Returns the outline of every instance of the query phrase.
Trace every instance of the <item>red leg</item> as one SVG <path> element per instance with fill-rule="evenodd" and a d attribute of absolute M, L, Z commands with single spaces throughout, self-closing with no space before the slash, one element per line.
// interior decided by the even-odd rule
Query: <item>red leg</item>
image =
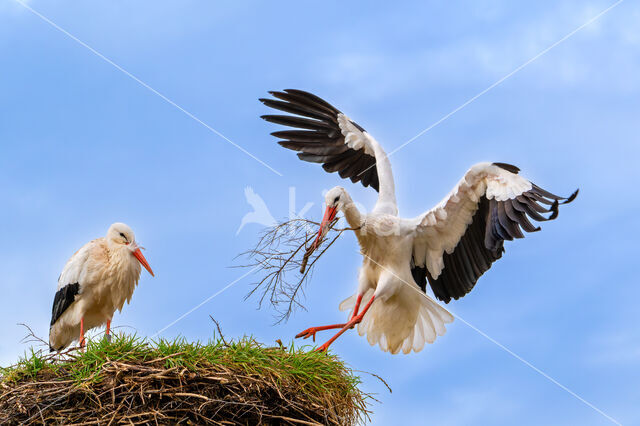
<path fill-rule="evenodd" d="M 351 319 L 338 333 L 325 343 L 316 349 L 316 351 L 327 351 L 330 345 L 347 330 L 353 327 L 362 321 L 362 319 L 370 307 L 376 297 L 374 295 L 371 299 L 363 309 L 361 313 Z"/>
<path fill-rule="evenodd" d="M 110 331 L 111 320 L 107 320 L 106 327 L 106 338 L 109 343 L 111 342 L 111 338 Z"/>
<path fill-rule="evenodd" d="M 322 331 L 330 329 L 336 329 L 343 328 L 347 323 L 343 323 L 341 324 L 336 324 L 324 326 L 315 327 L 311 327 L 297 334 L 295 338 L 303 337 L 305 339 L 312 337 L 315 343 L 315 335 L 318 331 Z M 358 295 L 353 313 L 350 319 L 352 319 L 357 316 L 360 304 L 363 296 L 362 295 Z"/>
<path fill-rule="evenodd" d="M 359 294 L 357 298 L 353 313 L 351 317 L 351 319 L 355 318 L 358 315 L 359 309 L 363 295 Z"/>
<path fill-rule="evenodd" d="M 325 331 L 323 330 L 342 328 L 347 324 L 343 323 L 341 324 L 336 324 L 324 326 L 315 327 L 311 327 L 297 334 L 295 337 L 296 338 L 304 337 L 304 340 L 312 336 L 315 343 L 315 334 L 319 331 Z"/>
<path fill-rule="evenodd" d="M 79 343 L 80 347 L 84 348 L 86 344 L 86 341 L 84 335 L 84 318 L 81 318 L 80 327 L 80 332 Z"/>

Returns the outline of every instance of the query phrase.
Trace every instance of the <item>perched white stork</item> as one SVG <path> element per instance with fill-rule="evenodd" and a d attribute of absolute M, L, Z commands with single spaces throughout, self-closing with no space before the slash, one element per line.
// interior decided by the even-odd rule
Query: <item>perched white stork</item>
<path fill-rule="evenodd" d="M 53 304 L 49 339 L 50 351 L 61 350 L 68 346 L 77 338 L 81 346 L 85 345 L 84 333 L 88 330 L 106 324 L 106 334 L 110 339 L 111 320 L 116 309 L 121 311 L 125 301 L 129 302 L 140 277 L 142 264 L 153 277 L 152 269 L 143 255 L 130 227 L 122 223 L 114 223 L 109 229 L 106 236 L 93 240 L 86 244 L 68 260 L 58 280 L 58 285 Z"/>
<path fill-rule="evenodd" d="M 502 163 L 480 163 L 471 167 L 457 185 L 438 205 L 415 218 L 399 218 L 391 166 L 386 154 L 376 140 L 360 126 L 324 100 L 310 93 L 298 90 L 286 90 L 282 92 L 269 92 L 277 99 L 260 99 L 266 105 L 295 115 L 262 115 L 262 119 L 297 129 L 273 132 L 283 147 L 297 151 L 300 159 L 321 164 L 327 172 L 338 172 L 340 176 L 373 188 L 380 193 L 377 202 L 371 213 L 365 214 L 357 209 L 347 191 L 341 187 L 332 188 L 325 196 L 326 209 L 315 247 L 338 212 L 342 212 L 355 233 L 364 258 L 356 294 L 341 303 L 340 310 L 352 310 L 348 323 L 309 328 L 295 337 L 315 337 L 316 332 L 329 329 L 341 330 L 317 350 L 326 350 L 333 341 L 348 329 L 356 326 L 359 334 L 366 335 L 370 344 L 392 353 L 418 351 L 445 333 L 445 323 L 453 322 L 453 316 L 425 293 L 428 281 L 436 298 L 446 303 L 464 296 L 471 291 L 479 277 L 503 254 L 503 241 L 524 237 L 523 231 L 532 232 L 539 230 L 528 218 L 538 221 L 552 220 L 557 216 L 559 204 L 568 203 L 576 197 L 577 191 L 567 198 L 560 197 L 544 190 L 519 175 L 517 167 Z"/>

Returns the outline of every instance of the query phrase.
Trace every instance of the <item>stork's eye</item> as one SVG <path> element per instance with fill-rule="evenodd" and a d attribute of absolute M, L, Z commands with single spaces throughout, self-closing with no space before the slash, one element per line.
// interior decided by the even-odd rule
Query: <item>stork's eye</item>
<path fill-rule="evenodd" d="M 341 196 L 337 196 L 334 200 L 334 203 L 337 203 L 339 201 L 340 197 Z"/>
<path fill-rule="evenodd" d="M 120 233 L 119 235 L 127 242 L 128 241 L 124 233 Z"/>

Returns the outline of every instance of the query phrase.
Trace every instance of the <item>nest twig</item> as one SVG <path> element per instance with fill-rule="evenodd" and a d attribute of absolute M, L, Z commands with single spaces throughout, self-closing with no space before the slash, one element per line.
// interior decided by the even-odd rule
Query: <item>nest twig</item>
<path fill-rule="evenodd" d="M 304 287 L 311 276 L 318 260 L 335 242 L 343 232 L 354 228 L 345 228 L 335 229 L 336 218 L 329 226 L 326 232 L 316 246 L 312 244 L 317 234 L 320 224 L 306 219 L 293 219 L 266 229 L 262 234 L 254 248 L 244 252 L 240 256 L 249 259 L 248 263 L 240 266 L 255 269 L 262 276 L 259 281 L 255 282 L 251 291 L 247 294 L 247 298 L 257 293 L 260 293 L 259 306 L 267 299 L 277 312 L 277 322 L 286 321 L 297 308 L 305 308 L 301 301 L 304 294 Z"/>

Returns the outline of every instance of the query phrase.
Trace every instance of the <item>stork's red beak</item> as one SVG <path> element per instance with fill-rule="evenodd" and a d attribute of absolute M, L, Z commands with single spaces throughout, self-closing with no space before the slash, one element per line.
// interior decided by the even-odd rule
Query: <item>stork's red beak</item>
<path fill-rule="evenodd" d="M 147 269 L 149 273 L 153 276 L 154 276 L 154 274 L 151 268 L 146 259 L 142 253 L 140 248 L 138 246 L 133 253 L 133 254 L 145 269 Z"/>
<path fill-rule="evenodd" d="M 324 237 L 328 231 L 329 226 L 333 221 L 337 213 L 337 207 L 333 207 L 327 206 L 318 232 L 318 236 L 312 246 L 312 250 L 318 249 L 317 248 Z"/>

